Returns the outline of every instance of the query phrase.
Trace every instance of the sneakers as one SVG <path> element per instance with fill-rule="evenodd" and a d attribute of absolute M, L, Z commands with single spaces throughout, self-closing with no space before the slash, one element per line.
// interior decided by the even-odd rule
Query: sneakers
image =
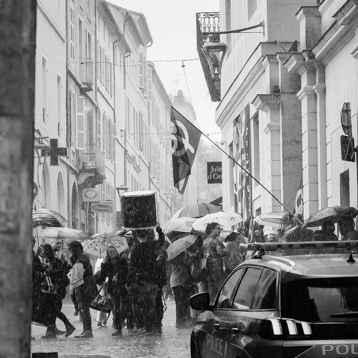
<path fill-rule="evenodd" d="M 65 337 L 69 337 L 75 330 L 76 329 L 73 325 L 69 323 L 66 327 L 66 330 Z"/>
<path fill-rule="evenodd" d="M 113 337 L 122 336 L 122 332 L 118 330 L 113 333 L 112 334 Z"/>
<path fill-rule="evenodd" d="M 136 332 L 138 334 L 142 334 L 147 333 L 147 331 L 145 327 L 141 327 L 143 328 L 139 328 Z"/>
<path fill-rule="evenodd" d="M 56 326 L 55 329 L 55 334 L 58 335 L 63 335 L 67 332 L 65 331 L 63 331 L 59 330 Z"/>
<path fill-rule="evenodd" d="M 88 330 L 86 331 L 82 334 L 77 336 L 73 336 L 76 338 L 83 339 L 89 338 L 93 338 L 92 330 Z"/>

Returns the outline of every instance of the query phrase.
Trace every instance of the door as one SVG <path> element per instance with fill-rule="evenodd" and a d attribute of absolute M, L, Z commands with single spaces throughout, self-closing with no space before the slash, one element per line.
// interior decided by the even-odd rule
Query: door
<path fill-rule="evenodd" d="M 226 357 L 227 345 L 225 323 L 227 315 L 230 315 L 230 307 L 232 303 L 232 297 L 245 269 L 243 268 L 232 273 L 226 281 L 219 292 L 211 315 L 210 316 L 210 320 L 207 324 L 206 335 L 202 347 L 202 356 L 210 358 L 217 357 Z"/>

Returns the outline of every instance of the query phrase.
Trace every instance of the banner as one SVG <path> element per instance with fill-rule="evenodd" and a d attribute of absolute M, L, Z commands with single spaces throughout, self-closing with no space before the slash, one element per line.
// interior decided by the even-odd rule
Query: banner
<path fill-rule="evenodd" d="M 295 201 L 294 205 L 293 214 L 301 214 L 303 217 L 303 188 L 302 177 L 301 177 L 298 189 L 296 194 Z"/>
<path fill-rule="evenodd" d="M 190 174 L 191 174 L 191 167 L 194 161 L 200 139 L 201 133 L 192 123 L 179 113 L 176 109 L 172 107 L 171 112 L 171 120 L 173 125 L 172 138 L 172 146 L 173 152 L 172 156 L 173 164 L 173 171 L 174 185 L 178 190 L 180 194 L 183 194 Z"/>
<path fill-rule="evenodd" d="M 222 183 L 222 162 L 207 162 L 207 183 L 209 184 L 213 184 Z"/>

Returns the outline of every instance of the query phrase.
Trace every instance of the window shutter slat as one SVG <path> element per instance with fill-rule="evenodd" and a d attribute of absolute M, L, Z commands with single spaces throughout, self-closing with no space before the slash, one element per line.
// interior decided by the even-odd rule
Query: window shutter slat
<path fill-rule="evenodd" d="M 80 96 L 77 96 L 77 143 L 76 148 L 80 150 L 84 150 L 85 148 L 85 98 Z"/>

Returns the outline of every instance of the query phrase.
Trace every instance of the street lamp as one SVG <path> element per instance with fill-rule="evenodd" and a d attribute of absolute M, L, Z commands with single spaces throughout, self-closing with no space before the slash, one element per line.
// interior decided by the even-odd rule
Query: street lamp
<path fill-rule="evenodd" d="M 129 188 L 127 187 L 129 186 L 123 185 L 118 186 L 120 187 L 116 187 L 116 191 L 117 191 L 119 197 L 120 197 L 122 192 L 124 192 L 128 191 Z"/>

